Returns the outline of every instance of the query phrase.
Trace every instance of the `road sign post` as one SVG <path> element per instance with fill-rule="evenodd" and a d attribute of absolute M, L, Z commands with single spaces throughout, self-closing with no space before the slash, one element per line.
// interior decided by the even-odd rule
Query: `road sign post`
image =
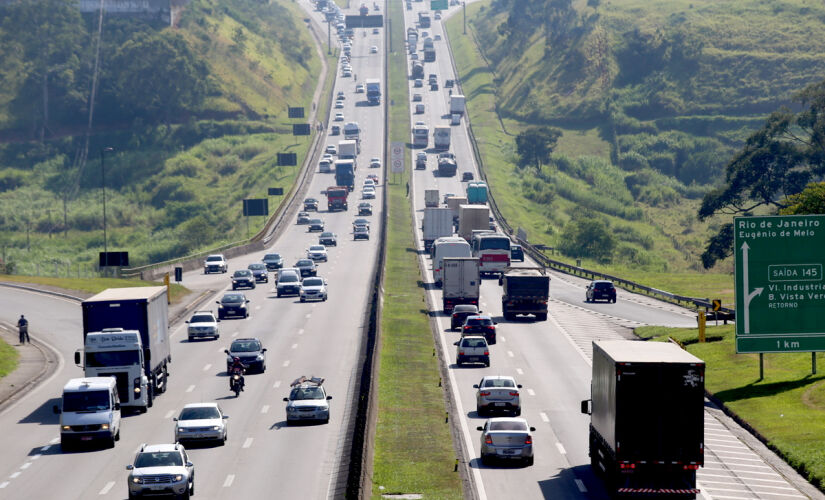
<path fill-rule="evenodd" d="M 825 281 L 822 276 L 825 263 L 825 215 L 803 215 L 799 216 L 778 216 L 738 217 L 734 219 L 735 281 L 736 309 L 736 353 L 801 352 L 825 351 L 825 315 L 821 314 L 825 306 Z"/>
<path fill-rule="evenodd" d="M 400 173 L 404 173 L 404 152 L 405 148 L 403 142 L 392 142 L 390 147 L 391 155 L 390 162 L 391 160 L 391 171 L 393 174 Z"/>

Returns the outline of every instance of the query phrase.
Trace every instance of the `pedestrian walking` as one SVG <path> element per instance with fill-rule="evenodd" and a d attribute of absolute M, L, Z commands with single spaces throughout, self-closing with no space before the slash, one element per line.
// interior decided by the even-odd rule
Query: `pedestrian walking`
<path fill-rule="evenodd" d="M 406 186 L 406 196 L 409 197 L 409 184 L 407 181 Z"/>
<path fill-rule="evenodd" d="M 27 341 L 31 344 L 28 332 L 28 321 L 22 314 L 17 324 L 19 332 L 19 341 L 21 345 Z"/>

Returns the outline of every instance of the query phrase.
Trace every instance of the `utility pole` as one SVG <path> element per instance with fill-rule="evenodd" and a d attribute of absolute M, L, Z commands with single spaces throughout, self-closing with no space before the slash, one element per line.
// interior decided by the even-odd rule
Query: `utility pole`
<path fill-rule="evenodd" d="M 103 210 L 103 224 L 104 246 L 104 251 L 105 259 L 108 259 L 107 232 L 106 205 L 105 180 L 105 172 L 104 153 L 114 151 L 112 147 L 100 148 L 101 177 Z"/>
<path fill-rule="evenodd" d="M 466 0 L 465 0 L 463 1 L 462 1 L 463 21 L 463 34 L 467 35 L 466 34 Z"/>
<path fill-rule="evenodd" d="M 327 20 L 328 28 L 328 55 L 331 55 L 331 22 L 328 18 Z"/>

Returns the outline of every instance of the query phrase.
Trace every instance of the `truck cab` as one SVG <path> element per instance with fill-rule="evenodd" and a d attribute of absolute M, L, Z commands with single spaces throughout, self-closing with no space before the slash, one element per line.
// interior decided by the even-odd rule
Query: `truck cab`
<path fill-rule="evenodd" d="M 61 448 L 66 452 L 74 445 L 96 441 L 102 441 L 109 447 L 114 447 L 115 441 L 120 439 L 121 407 L 115 377 L 86 377 L 69 380 L 64 386 L 60 406 L 55 405 L 52 410 L 59 415 L 60 437 Z"/>
<path fill-rule="evenodd" d="M 332 186 L 326 189 L 326 193 L 328 201 L 328 211 L 332 212 L 333 211 L 343 210 L 344 211 L 348 210 L 348 203 L 347 201 L 349 190 L 348 186 Z"/>

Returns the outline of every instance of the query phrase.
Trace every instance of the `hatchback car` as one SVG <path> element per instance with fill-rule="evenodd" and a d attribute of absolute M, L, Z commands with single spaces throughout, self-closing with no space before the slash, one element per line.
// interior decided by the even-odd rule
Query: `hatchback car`
<path fill-rule="evenodd" d="M 335 109 L 342 109 L 344 108 L 344 104 L 343 101 L 336 101 L 335 105 L 334 106 Z M 336 114 L 336 116 L 335 120 L 337 121 L 343 121 L 343 117 L 339 120 L 338 118 L 338 114 Z"/>
<path fill-rule="evenodd" d="M 318 261 L 327 262 L 328 257 L 325 245 L 311 245 L 307 251 L 307 257 L 313 261 Z"/>
<path fill-rule="evenodd" d="M 185 322 L 188 324 L 187 331 L 188 341 L 192 342 L 196 338 L 210 337 L 216 339 L 220 338 L 220 334 L 218 320 L 211 311 L 195 311 L 190 319 Z"/>
<path fill-rule="evenodd" d="M 307 277 L 301 282 L 300 295 L 300 301 L 303 302 L 310 300 L 316 300 L 327 301 L 327 295 L 326 280 L 319 277 Z"/>
<path fill-rule="evenodd" d="M 332 232 L 322 232 L 319 236 L 319 244 L 326 246 L 337 246 L 337 236 Z"/>
<path fill-rule="evenodd" d="M 235 270 L 232 277 L 232 289 L 235 290 L 239 288 L 249 288 L 254 289 L 256 286 L 254 277 L 252 273 L 249 269 Z"/>
<path fill-rule="evenodd" d="M 413 96 L 412 101 L 415 102 L 421 102 L 422 100 L 422 95 L 419 93 L 414 93 Z"/>
<path fill-rule="evenodd" d="M 521 413 L 520 394 L 519 390 L 522 386 L 516 383 L 514 377 L 495 375 L 483 377 L 479 383 L 472 386 L 477 389 L 476 396 L 476 411 L 479 416 L 496 411 L 503 411 L 518 417 Z"/>
<path fill-rule="evenodd" d="M 353 231 L 353 240 L 369 240 L 369 229 L 364 226 L 356 226 Z"/>
<path fill-rule="evenodd" d="M 468 316 L 462 326 L 461 331 L 461 336 L 479 335 L 484 336 L 489 344 L 491 345 L 496 343 L 496 324 L 489 315 L 477 315 L 475 316 Z"/>
<path fill-rule="evenodd" d="M 416 154 L 416 158 L 415 169 L 426 169 L 427 165 L 427 156 L 425 152 L 419 152 Z"/>
<path fill-rule="evenodd" d="M 259 282 L 268 283 L 268 274 L 266 265 L 262 263 L 252 263 L 248 265 L 248 269 L 252 272 L 255 282 L 257 283 Z"/>
<path fill-rule="evenodd" d="M 355 93 L 363 93 L 365 92 L 365 88 L 363 84 L 357 84 L 355 88 Z"/>
<path fill-rule="evenodd" d="M 265 265 L 267 269 L 271 271 L 279 269 L 283 267 L 283 259 L 281 255 L 277 253 L 271 253 L 269 254 L 265 254 L 262 260 Z"/>
<path fill-rule="evenodd" d="M 372 157 L 370 161 L 369 167 L 372 168 L 381 168 L 381 162 L 380 158 L 376 157 Z"/>
<path fill-rule="evenodd" d="M 358 206 L 358 215 L 372 215 L 372 205 L 368 202 L 361 202 Z"/>
<path fill-rule="evenodd" d="M 333 155 L 337 155 L 337 148 L 334 144 L 330 144 L 326 146 L 325 152 L 328 154 Z"/>
<path fill-rule="evenodd" d="M 227 351 L 226 362 L 227 373 L 232 366 L 234 357 L 238 357 L 243 364 L 247 366 L 249 372 L 255 371 L 261 373 L 265 372 L 266 368 L 266 353 L 267 349 L 262 347 L 261 341 L 257 338 L 237 338 L 232 343 Z"/>
<path fill-rule="evenodd" d="M 297 421 L 320 421 L 324 423 L 329 423 L 330 409 L 328 401 L 332 399 L 325 391 L 323 384 L 324 379 L 315 377 L 310 378 L 302 377 L 292 382 L 289 396 L 283 399 L 287 402 L 286 411 L 287 425 Z"/>
<path fill-rule="evenodd" d="M 318 231 L 323 232 L 324 228 L 324 222 L 320 219 L 312 219 L 307 223 L 309 224 L 308 231 L 311 232 Z"/>
<path fill-rule="evenodd" d="M 587 286 L 586 293 L 586 302 L 594 302 L 598 300 L 604 300 L 608 302 L 616 303 L 616 288 L 612 282 L 608 280 L 594 280 Z"/>
<path fill-rule="evenodd" d="M 461 304 L 454 306 L 451 316 L 451 330 L 455 330 L 463 326 L 465 321 L 468 316 L 474 316 L 481 313 L 476 305 L 468 304 Z"/>
<path fill-rule="evenodd" d="M 319 203 L 317 199 L 313 198 L 306 198 L 303 203 L 304 205 L 304 211 L 318 211 L 318 209 Z"/>
<path fill-rule="evenodd" d="M 414 82 L 414 87 L 417 88 L 423 87 L 423 81 L 420 79 L 415 79 Z"/>
<path fill-rule="evenodd" d="M 535 431 L 535 427 L 529 427 L 526 420 L 522 418 L 499 417 L 488 419 L 483 427 L 479 426 L 477 430 L 481 431 L 480 446 L 481 463 L 488 464 L 494 459 L 519 460 L 527 466 L 533 465 L 534 461 L 533 450 L 533 441 L 530 433 Z"/>
<path fill-rule="evenodd" d="M 190 460 L 183 445 L 177 443 L 169 444 L 141 445 L 133 463 L 125 468 L 130 471 L 127 479 L 128 495 L 130 499 L 137 498 L 145 495 L 174 495 L 187 498 L 194 493 L 194 466 Z"/>
<path fill-rule="evenodd" d="M 330 128 L 330 135 L 340 135 L 340 126 L 338 125 L 332 125 Z"/>
<path fill-rule="evenodd" d="M 226 442 L 228 433 L 227 422 L 228 416 L 224 414 L 219 405 L 215 403 L 192 403 L 184 406 L 178 417 L 173 418 L 175 425 L 174 437 L 176 442 L 197 441 L 215 441 L 222 445 Z"/>
<path fill-rule="evenodd" d="M 336 113 L 333 121 L 342 122 L 345 120 L 344 115 L 343 113 Z"/>
<path fill-rule="evenodd" d="M 370 53 L 373 54 L 377 54 L 378 52 L 378 47 L 376 46 L 371 46 L 370 49 Z"/>
<path fill-rule="evenodd" d="M 312 259 L 300 259 L 295 263 L 294 267 L 298 269 L 302 278 L 309 276 L 315 276 L 317 271 L 317 267 Z"/>
<path fill-rule="evenodd" d="M 250 301 L 246 298 L 244 294 L 239 292 L 226 292 L 221 299 L 222 300 L 215 302 L 219 305 L 218 312 L 218 319 L 223 319 L 231 316 L 247 318 L 249 314 L 247 305 Z"/>
<path fill-rule="evenodd" d="M 468 172 L 462 172 L 462 181 L 471 181 L 474 179 L 474 175 L 473 172 L 466 171 Z"/>

